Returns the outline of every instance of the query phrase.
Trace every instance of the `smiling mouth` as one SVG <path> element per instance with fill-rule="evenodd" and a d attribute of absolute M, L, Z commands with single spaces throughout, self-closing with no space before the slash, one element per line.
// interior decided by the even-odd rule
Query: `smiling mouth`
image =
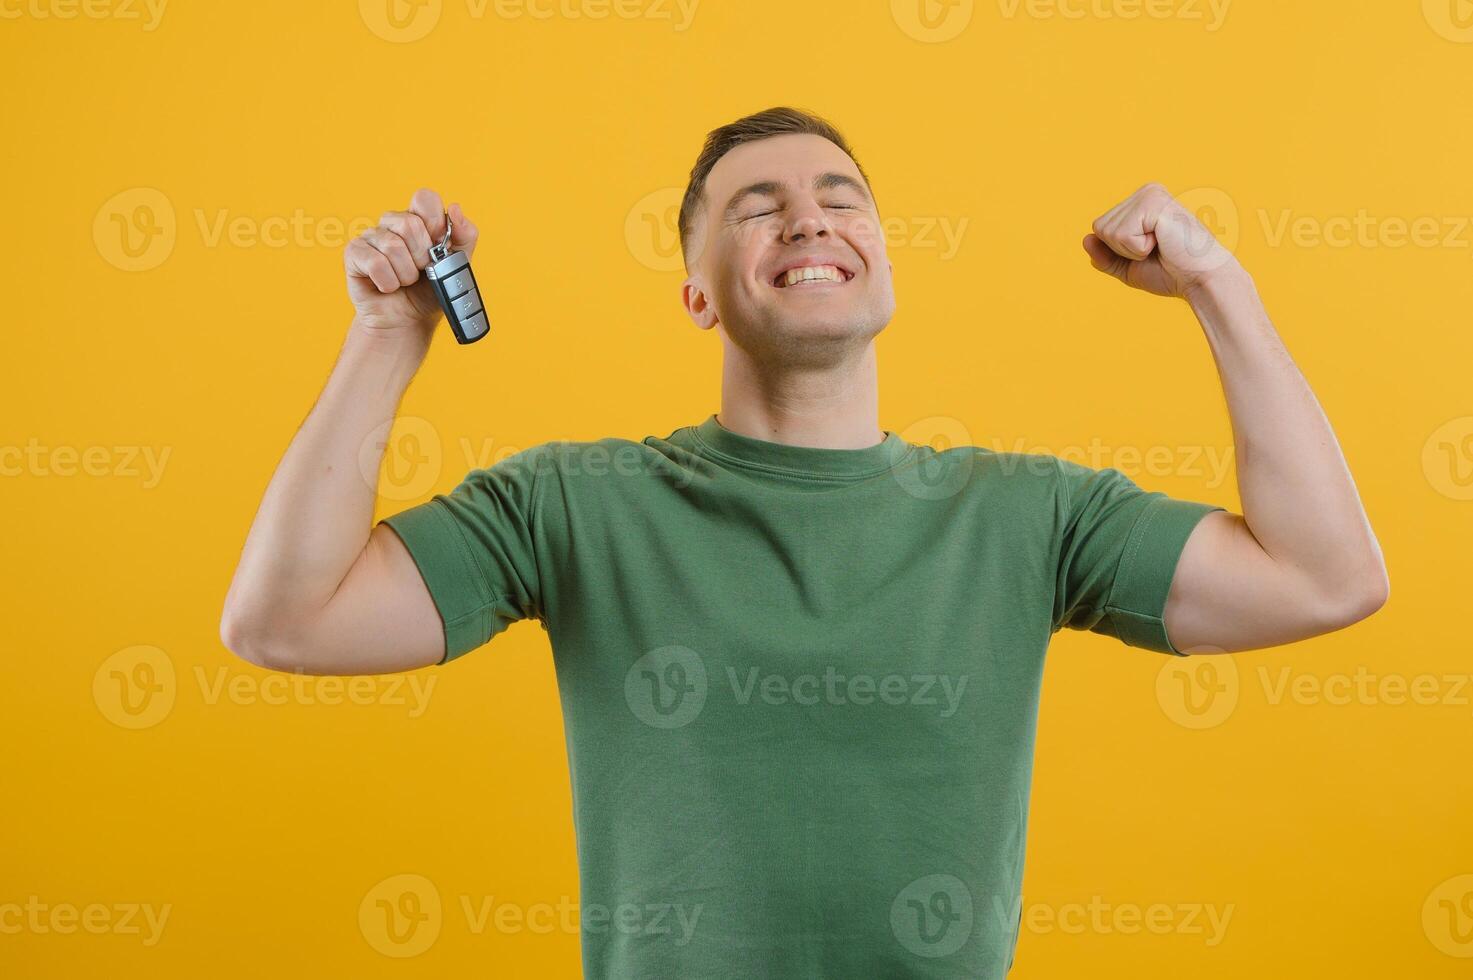
<path fill-rule="evenodd" d="M 819 265 L 793 268 L 774 277 L 770 284 L 779 289 L 794 288 L 803 289 L 826 285 L 831 286 L 843 285 L 854 278 L 854 274 L 836 266 L 830 265 Z"/>

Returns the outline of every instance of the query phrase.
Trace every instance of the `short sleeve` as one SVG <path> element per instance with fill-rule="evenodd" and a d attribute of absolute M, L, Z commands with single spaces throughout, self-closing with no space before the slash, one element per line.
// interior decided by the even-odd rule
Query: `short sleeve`
<path fill-rule="evenodd" d="M 430 500 L 384 519 L 405 545 L 419 569 L 442 620 L 446 642 L 442 664 L 484 644 L 513 623 L 526 618 L 542 618 L 541 589 L 534 549 L 538 478 L 544 454 L 540 445 L 508 457 L 490 467 L 471 471 L 449 494 L 438 494 Z"/>
<path fill-rule="evenodd" d="M 1180 656 L 1167 637 L 1164 621 L 1165 605 L 1180 555 L 1193 529 L 1204 516 L 1223 507 L 1144 491 L 1116 468 L 1095 469 L 1055 457 L 1061 485 L 1056 496 L 1060 533 L 1053 630 L 1065 627 L 1113 636 L 1128 645 Z"/>

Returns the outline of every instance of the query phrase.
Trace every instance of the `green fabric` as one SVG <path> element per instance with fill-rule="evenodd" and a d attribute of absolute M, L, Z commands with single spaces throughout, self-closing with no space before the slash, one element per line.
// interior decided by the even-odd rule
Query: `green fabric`
<path fill-rule="evenodd" d="M 787 446 L 737 435 L 710 418 L 662 438 L 543 444 L 468 475 L 454 490 L 386 520 L 412 552 L 445 623 L 446 660 L 463 655 L 521 618 L 540 618 L 550 636 L 567 735 L 580 876 L 581 937 L 585 977 L 998 978 L 1007 972 L 1015 949 L 1036 718 L 1045 650 L 1058 628 L 1089 629 L 1138 647 L 1173 654 L 1161 617 L 1175 565 L 1192 527 L 1216 506 L 1145 492 L 1115 469 L 1096 470 L 1050 456 L 910 445 L 893 432 L 869 449 L 837 450 Z"/>

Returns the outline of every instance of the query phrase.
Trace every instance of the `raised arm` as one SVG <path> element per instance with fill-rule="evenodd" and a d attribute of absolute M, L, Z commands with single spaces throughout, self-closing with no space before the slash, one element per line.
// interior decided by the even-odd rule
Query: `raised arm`
<path fill-rule="evenodd" d="M 1083 244 L 1095 268 L 1141 290 L 1185 299 L 1201 324 L 1221 378 L 1234 432 L 1236 472 L 1244 513 L 1216 512 L 1202 518 L 1182 551 L 1163 617 L 1173 645 L 1185 653 L 1219 653 L 1275 646 L 1339 629 L 1363 619 L 1385 604 L 1390 588 L 1383 557 L 1328 419 L 1276 333 L 1248 273 L 1196 218 L 1159 184 L 1147 184 L 1097 220 Z"/>
<path fill-rule="evenodd" d="M 386 434 L 405 391 L 424 358 L 441 312 L 428 284 L 419 280 L 431 242 L 445 233 L 441 198 L 430 190 L 419 190 L 407 210 L 386 212 L 378 226 L 350 242 L 344 253 L 348 290 L 356 311 L 336 363 L 319 398 L 288 447 L 269 484 L 247 538 L 224 605 L 220 634 L 226 646 L 244 659 L 267 668 L 313 674 L 374 674 L 400 671 L 437 663 L 445 652 L 442 622 L 424 581 L 407 549 L 387 525 L 373 526 L 377 471 Z M 469 252 L 475 247 L 477 229 L 452 205 L 453 246 Z"/>

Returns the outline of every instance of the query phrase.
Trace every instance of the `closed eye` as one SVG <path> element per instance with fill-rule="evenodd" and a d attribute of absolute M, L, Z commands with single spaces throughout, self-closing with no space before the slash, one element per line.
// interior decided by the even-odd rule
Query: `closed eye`
<path fill-rule="evenodd" d="M 830 209 L 851 210 L 861 210 L 862 208 L 857 205 L 836 203 L 825 205 L 825 207 Z M 745 216 L 742 220 L 750 220 L 776 213 L 777 208 L 763 211 L 757 212 Z"/>

